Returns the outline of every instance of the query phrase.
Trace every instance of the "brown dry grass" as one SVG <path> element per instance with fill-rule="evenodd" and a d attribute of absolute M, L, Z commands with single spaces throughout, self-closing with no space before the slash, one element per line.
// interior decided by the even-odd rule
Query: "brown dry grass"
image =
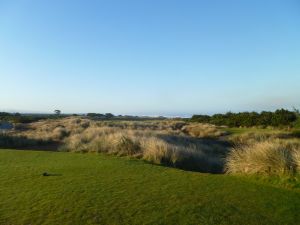
<path fill-rule="evenodd" d="M 221 171 L 222 163 L 222 155 L 226 149 L 220 144 L 209 145 L 193 139 L 193 141 L 183 134 L 179 135 L 173 133 L 169 131 L 151 130 L 131 130 L 115 127 L 89 127 L 82 132 L 71 135 L 65 139 L 65 144 L 63 149 L 68 151 L 83 152 L 102 152 L 110 154 L 123 155 L 127 155 L 143 159 L 152 163 L 161 164 L 193 170 L 209 172 L 214 172 Z"/>
<path fill-rule="evenodd" d="M 292 140 L 286 133 L 248 133 L 232 136 L 226 140 L 227 136 L 223 137 L 227 133 L 222 131 L 216 126 L 208 124 L 190 123 L 174 120 L 152 121 L 96 121 L 80 117 L 70 117 L 61 119 L 40 121 L 28 125 L 16 126 L 20 128 L 8 134 L 0 139 L 0 145 L 9 146 L 26 146 L 36 144 L 53 142 L 61 144 L 60 149 L 65 151 L 102 153 L 139 158 L 157 164 L 162 164 L 181 168 L 191 170 L 206 172 L 221 172 L 226 158 L 226 169 L 227 173 L 261 174 L 290 174 L 296 172 L 300 172 L 300 162 L 299 139 Z M 235 146 L 231 151 L 228 151 L 229 143 Z"/>
<path fill-rule="evenodd" d="M 290 138 L 289 133 L 280 131 L 276 131 L 272 132 L 248 132 L 237 135 L 230 136 L 228 140 L 235 144 L 236 145 L 245 145 L 254 144 L 258 142 L 266 141 L 271 140 L 269 141 L 276 139 L 288 139 Z"/>
<path fill-rule="evenodd" d="M 185 122 L 173 120 L 155 121 L 96 121 L 79 117 L 70 117 L 62 119 L 40 121 L 29 125 L 13 132 L 12 136 L 25 137 L 31 140 L 37 140 L 47 142 L 58 142 L 62 144 L 59 150 L 79 152 L 101 152 L 109 154 L 114 154 L 122 156 L 129 156 L 139 158 L 157 164 L 163 164 L 180 168 L 208 172 L 222 172 L 223 161 L 227 148 L 223 144 L 216 141 L 207 143 L 197 137 L 209 138 L 221 135 L 215 126 L 204 124 L 194 124 L 191 126 Z M 198 133 L 195 135 L 196 129 Z"/>
<path fill-rule="evenodd" d="M 192 123 L 194 124 L 189 124 L 182 127 L 182 131 L 194 137 L 205 138 L 214 138 L 222 136 L 226 134 L 226 132 L 219 129 L 215 125 L 198 123 Z"/>
<path fill-rule="evenodd" d="M 251 144 L 238 146 L 232 149 L 228 156 L 226 160 L 226 172 L 234 174 L 238 173 L 243 174 L 274 174 L 279 175 L 288 174 L 292 174 L 299 170 L 299 161 L 300 145 L 298 140 L 289 140 L 271 139 L 273 140 L 268 140 L 256 142 Z"/>

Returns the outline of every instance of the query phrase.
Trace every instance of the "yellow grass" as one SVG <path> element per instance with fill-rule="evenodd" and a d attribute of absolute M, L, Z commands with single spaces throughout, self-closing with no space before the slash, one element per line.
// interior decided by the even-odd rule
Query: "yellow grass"
<path fill-rule="evenodd" d="M 182 131 L 194 137 L 205 138 L 214 138 L 222 136 L 226 134 L 226 132 L 219 129 L 214 125 L 209 124 L 193 123 L 195 124 L 191 124 L 183 126 Z"/>
<path fill-rule="evenodd" d="M 287 141 L 276 139 L 271 140 L 263 141 L 248 145 L 244 145 L 233 148 L 229 154 L 226 160 L 226 169 L 227 173 L 231 173 L 258 174 L 278 174 L 276 175 L 291 174 L 297 171 L 297 167 L 299 170 L 299 154 L 300 150 L 298 141 Z"/>
<path fill-rule="evenodd" d="M 226 140 L 225 132 L 215 125 L 196 123 L 188 123 L 174 120 L 154 121 L 96 121 L 82 117 L 69 117 L 61 119 L 40 121 L 28 125 L 16 126 L 18 128 L 9 134 L 14 138 L 6 137 L 2 137 L 2 141 L 6 147 L 10 143 L 14 143 L 16 147 L 21 147 L 24 143 L 28 143 L 29 145 L 47 142 L 58 142 L 61 146 L 59 150 L 79 152 L 103 152 L 103 153 L 140 158 L 149 162 L 205 172 L 218 172 L 223 171 L 223 165 L 226 160 L 226 173 L 265 174 L 290 174 L 296 172 L 300 172 L 300 157 L 299 148 L 300 144 L 298 139 L 292 140 L 286 133 L 278 132 L 260 133 L 250 132 L 238 135 L 230 136 L 227 143 L 231 143 L 236 146 L 227 154 L 228 150 L 228 146 L 224 145 L 221 140 Z M 219 141 L 218 137 L 222 137 Z"/>

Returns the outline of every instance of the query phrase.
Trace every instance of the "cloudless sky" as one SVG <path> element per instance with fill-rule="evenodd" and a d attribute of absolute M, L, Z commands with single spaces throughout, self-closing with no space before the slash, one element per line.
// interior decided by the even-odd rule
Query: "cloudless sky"
<path fill-rule="evenodd" d="M 285 108 L 300 107 L 300 0 L 253 0 L 249 1 L 239 0 L 180 0 L 99 0 L 95 1 L 57 0 L 40 0 L 6 1 L 0 0 L 0 110 L 36 112 L 51 112 L 56 108 L 68 113 L 90 112 L 143 115 L 189 115 L 195 113 L 211 113 L 231 111 L 273 110 L 281 107 Z"/>

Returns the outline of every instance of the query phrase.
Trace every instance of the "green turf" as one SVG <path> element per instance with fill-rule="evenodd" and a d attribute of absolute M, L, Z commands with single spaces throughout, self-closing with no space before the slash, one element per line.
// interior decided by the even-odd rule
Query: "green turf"
<path fill-rule="evenodd" d="M 225 175 L 212 175 L 186 171 L 148 164 L 141 161 L 102 155 L 30 151 L 0 150 L 0 224 L 10 224 L 14 225 L 23 224 L 57 224 L 61 225 L 94 224 L 232 224 L 300 224 L 300 190 L 286 189 L 251 181 L 247 178 L 242 178 Z M 42 176 L 43 171 L 57 175 L 55 176 Z"/>

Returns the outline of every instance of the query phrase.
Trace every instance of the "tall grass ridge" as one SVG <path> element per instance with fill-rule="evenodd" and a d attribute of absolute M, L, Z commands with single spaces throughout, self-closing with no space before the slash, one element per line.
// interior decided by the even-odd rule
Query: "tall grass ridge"
<path fill-rule="evenodd" d="M 211 144 L 202 142 L 200 139 L 195 139 L 182 133 L 179 136 L 177 133 L 170 130 L 131 130 L 118 127 L 97 127 L 91 126 L 80 133 L 71 134 L 68 138 L 65 139 L 65 144 L 62 149 L 69 151 L 82 152 L 100 152 L 119 155 L 126 155 L 138 158 L 142 158 L 147 161 L 158 164 L 162 164 L 175 167 L 206 172 L 221 172 L 222 157 L 226 148 L 220 144 Z"/>
<path fill-rule="evenodd" d="M 285 130 L 269 130 L 259 129 L 255 131 L 246 132 L 241 134 L 229 136 L 227 141 L 229 141 L 236 145 L 247 145 L 265 141 L 271 141 L 275 139 L 292 139 L 296 136 L 293 133 Z"/>
<path fill-rule="evenodd" d="M 300 173 L 300 150 L 296 151 L 293 152 L 293 157 L 294 163 L 296 167 L 297 172 Z"/>
<path fill-rule="evenodd" d="M 209 124 L 199 123 L 192 123 L 194 124 L 190 124 L 183 126 L 181 130 L 191 136 L 201 138 L 214 138 L 222 136 L 226 134 L 226 132 L 225 131 L 221 131 L 217 126 Z"/>
<path fill-rule="evenodd" d="M 275 139 L 271 141 L 270 140 L 254 143 L 254 144 L 238 146 L 232 149 L 228 155 L 226 159 L 226 172 L 233 174 L 260 174 L 277 175 L 292 174 L 296 172 L 299 167 L 299 151 L 300 153 L 299 143 L 296 141 L 286 141 Z"/>
<path fill-rule="evenodd" d="M 226 172 L 233 174 L 290 174 L 300 171 L 299 139 L 293 139 L 289 131 L 267 129 L 262 132 L 248 132 L 236 135 L 227 135 L 226 128 L 204 123 L 185 122 L 178 120 L 134 121 L 100 121 L 78 116 L 43 120 L 27 124 L 16 125 L 14 130 L 0 137 L 0 146 L 5 147 L 25 147 L 51 144 L 48 149 L 54 148 L 62 151 L 102 153 L 139 158 L 152 163 L 166 165 L 195 171 L 219 173 L 224 171 L 224 162 Z M 230 152 L 228 149 L 235 146 Z"/>

